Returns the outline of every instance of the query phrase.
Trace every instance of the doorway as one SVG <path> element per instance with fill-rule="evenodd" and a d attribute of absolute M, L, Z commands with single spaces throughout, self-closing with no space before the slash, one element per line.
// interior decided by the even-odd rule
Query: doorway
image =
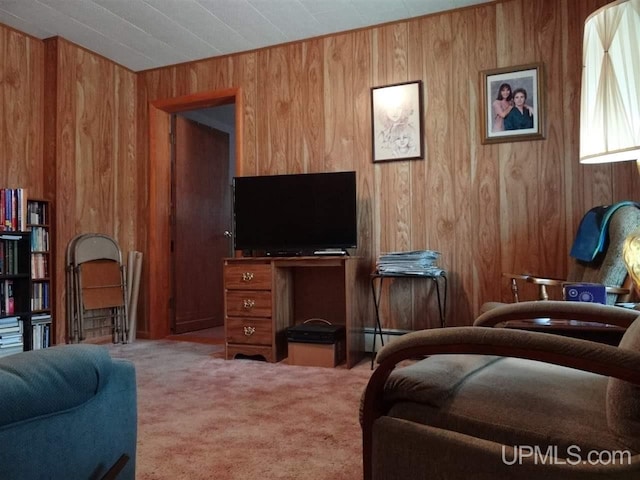
<path fill-rule="evenodd" d="M 172 148 L 169 135 L 172 114 L 223 105 L 235 104 L 235 175 L 241 175 L 242 155 L 242 96 L 239 88 L 214 91 L 155 101 L 150 104 L 149 113 L 149 194 L 148 267 L 145 277 L 148 286 L 147 309 L 148 324 L 141 336 L 154 339 L 163 338 L 169 335 L 172 329 L 172 309 L 173 275 L 171 262 L 172 230 L 170 223 L 171 201 L 171 152 Z M 228 180 L 225 187 L 230 189 Z"/>
<path fill-rule="evenodd" d="M 222 260 L 232 254 L 231 237 L 224 234 L 231 230 L 231 176 L 234 171 L 230 156 L 230 133 L 213 127 L 216 118 L 222 118 L 223 114 L 219 109 L 227 108 L 233 121 L 234 105 L 178 113 L 172 117 L 172 135 L 173 141 L 171 234 L 172 238 L 172 289 L 171 333 L 178 334 L 222 326 L 224 322 Z M 224 128 L 233 132 L 233 124 Z"/>

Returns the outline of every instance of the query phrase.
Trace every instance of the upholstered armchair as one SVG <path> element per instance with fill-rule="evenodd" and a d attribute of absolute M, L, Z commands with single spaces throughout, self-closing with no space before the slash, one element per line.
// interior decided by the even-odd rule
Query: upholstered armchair
<path fill-rule="evenodd" d="M 555 298 L 560 299 L 562 286 L 567 283 L 596 283 L 605 285 L 607 293 L 607 304 L 628 301 L 632 290 L 632 283 L 623 260 L 622 251 L 625 238 L 640 225 L 640 209 L 633 202 L 621 202 L 612 206 L 603 206 L 592 209 L 583 217 L 571 251 L 569 272 L 566 279 L 549 278 L 532 274 L 503 273 L 503 277 L 508 279 L 514 302 L 522 300 L 534 300 L 521 298 L 522 287 L 526 284 L 536 285 L 538 300 L 547 300 L 549 296 L 549 289 L 556 289 Z M 482 313 L 503 303 L 497 302 L 489 302 L 481 306 Z"/>
<path fill-rule="evenodd" d="M 415 479 L 443 480 L 546 479 L 551 480 L 640 479 L 640 320 L 629 321 L 629 315 L 614 307 L 574 302 L 549 302 L 547 314 L 570 316 L 569 310 L 553 312 L 552 304 L 567 304 L 561 308 L 577 307 L 571 316 L 595 322 L 630 324 L 619 346 L 615 346 L 539 332 L 477 326 L 436 329 L 409 333 L 382 348 L 377 357 L 378 364 L 364 392 L 361 408 L 364 478 L 368 480 Z"/>
<path fill-rule="evenodd" d="M 137 391 L 135 368 L 129 360 L 112 359 L 106 347 L 86 344 L 60 346 L 14 354 L 0 359 L 0 479 L 21 480 L 47 479 L 52 480 L 135 480 L 137 437 Z"/>

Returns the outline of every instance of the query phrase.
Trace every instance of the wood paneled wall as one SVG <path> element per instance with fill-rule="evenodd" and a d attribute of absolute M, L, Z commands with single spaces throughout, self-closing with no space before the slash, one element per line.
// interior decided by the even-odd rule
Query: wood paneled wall
<path fill-rule="evenodd" d="M 44 50 L 42 42 L 9 28 L 0 28 L 0 188 L 26 188 L 29 196 L 42 198 L 44 194 L 43 145 L 43 132 L 44 118 L 43 114 Z"/>
<path fill-rule="evenodd" d="M 138 75 L 141 102 L 196 93 L 203 90 L 240 87 L 244 95 L 244 174 L 268 174 L 356 169 L 358 173 L 360 254 L 368 258 L 372 268 L 379 252 L 428 248 L 442 251 L 441 265 L 449 271 L 449 323 L 455 325 L 469 324 L 483 302 L 510 298 L 502 272 L 533 272 L 560 278 L 566 273 L 568 252 L 581 215 L 592 206 L 624 199 L 638 199 L 638 180 L 634 165 L 582 166 L 578 164 L 578 123 L 583 21 L 590 13 L 608 1 L 552 0 L 512 0 L 240 54 L 150 71 Z M 481 70 L 543 62 L 547 139 L 536 141 L 481 145 Z M 370 87 L 419 79 L 424 82 L 426 159 L 376 164 L 371 163 Z M 427 285 L 399 281 L 392 284 L 383 306 L 388 324 L 412 328 L 436 325 L 435 298 Z M 138 110 L 138 125 L 142 132 L 148 120 L 142 102 Z M 147 146 L 139 145 L 139 157 L 145 159 Z"/>
<path fill-rule="evenodd" d="M 48 174 L 52 176 L 52 197 L 55 201 L 56 213 L 55 249 L 56 257 L 55 296 L 56 304 L 56 339 L 58 343 L 65 343 L 65 268 L 66 246 L 76 234 L 101 233 L 116 238 L 126 260 L 127 252 L 144 248 L 138 245 L 139 233 L 138 209 L 137 198 L 144 195 L 146 180 L 138 176 L 138 165 L 136 161 L 136 74 L 58 37 L 45 40 L 47 81 L 44 85 L 46 96 L 46 121 L 50 123 L 45 132 Z"/>
<path fill-rule="evenodd" d="M 469 325 L 482 302 L 510 298 L 502 272 L 532 272 L 561 278 L 567 270 L 567 254 L 580 218 L 592 206 L 627 199 L 639 200 L 640 180 L 633 164 L 583 166 L 578 163 L 578 127 L 583 19 L 608 0 L 507 0 L 489 4 L 250 52 L 147 71 L 136 74 L 61 39 L 45 43 L 0 27 L 2 52 L 1 184 L 26 186 L 40 195 L 53 194 L 58 215 L 57 301 L 64 305 L 64 248 L 71 237 L 80 232 L 99 231 L 116 236 L 124 252 L 134 248 L 145 252 L 155 233 L 148 231 L 149 165 L 149 102 L 218 89 L 239 88 L 242 93 L 242 172 L 247 175 L 356 169 L 358 176 L 359 216 L 359 254 L 367 258 L 372 269 L 379 252 L 428 248 L 442 251 L 441 265 L 449 271 L 449 325 Z M 481 70 L 531 63 L 543 62 L 546 140 L 481 145 Z M 424 84 L 425 159 L 375 164 L 371 162 L 370 87 L 420 79 Z M 387 325 L 417 328 L 438 324 L 432 287 L 415 282 L 393 282 L 382 306 Z M 143 306 L 139 320 L 142 333 L 149 329 Z M 150 301 L 142 284 L 141 300 Z M 64 339 L 64 329 L 58 328 L 57 339 Z M 45 105 L 44 89 L 53 105 Z"/>

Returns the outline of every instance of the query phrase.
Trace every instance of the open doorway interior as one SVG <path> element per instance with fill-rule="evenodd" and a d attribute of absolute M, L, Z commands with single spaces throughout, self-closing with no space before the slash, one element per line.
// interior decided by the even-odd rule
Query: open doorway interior
<path fill-rule="evenodd" d="M 171 332 L 175 334 L 196 334 L 202 336 L 221 336 L 224 324 L 222 259 L 231 255 L 233 250 L 232 239 L 227 232 L 232 232 L 231 191 L 232 178 L 235 174 L 235 103 L 214 107 L 178 112 L 172 122 L 174 138 L 172 180 L 172 299 Z"/>

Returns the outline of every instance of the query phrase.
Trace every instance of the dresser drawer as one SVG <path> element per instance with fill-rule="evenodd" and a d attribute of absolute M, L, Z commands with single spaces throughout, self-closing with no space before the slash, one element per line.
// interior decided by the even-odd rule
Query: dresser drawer
<path fill-rule="evenodd" d="M 226 318 L 226 332 L 227 342 L 233 344 L 272 345 L 272 324 L 271 319 L 243 318 Z"/>
<path fill-rule="evenodd" d="M 272 281 L 272 272 L 270 263 L 261 263 L 239 262 L 226 264 L 224 270 L 224 283 L 226 289 L 240 289 L 263 290 L 270 290 Z"/>
<path fill-rule="evenodd" d="M 251 290 L 228 290 L 226 293 L 226 313 L 228 316 L 251 317 L 271 317 L 272 308 L 271 295 L 271 291 Z"/>

